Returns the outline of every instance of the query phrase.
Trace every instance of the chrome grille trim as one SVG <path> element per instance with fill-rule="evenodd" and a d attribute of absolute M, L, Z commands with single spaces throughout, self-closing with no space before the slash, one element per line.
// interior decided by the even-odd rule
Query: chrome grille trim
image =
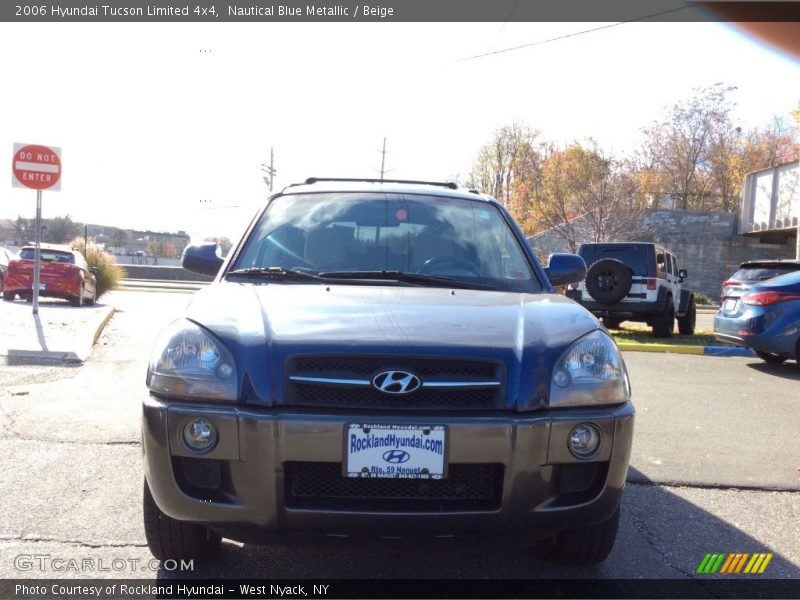
<path fill-rule="evenodd" d="M 434 388 L 449 388 L 453 389 L 468 388 L 486 388 L 501 387 L 501 381 L 423 381 L 421 387 Z M 330 384 L 334 385 L 355 386 L 370 386 L 372 382 L 369 380 L 347 379 L 301 376 L 289 376 L 290 380 L 304 383 L 308 383 L 324 385 Z"/>

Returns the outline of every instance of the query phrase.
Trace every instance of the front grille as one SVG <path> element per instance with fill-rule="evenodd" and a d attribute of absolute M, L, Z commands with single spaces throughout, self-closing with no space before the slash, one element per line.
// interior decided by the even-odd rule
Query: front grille
<path fill-rule="evenodd" d="M 309 406 L 366 409 L 419 410 L 489 410 L 502 408 L 505 388 L 505 370 L 502 363 L 479 360 L 391 356 L 301 356 L 290 358 L 287 362 L 286 400 L 288 404 L 298 404 Z M 494 387 L 467 387 L 456 389 L 423 387 L 411 393 L 403 395 L 386 394 L 369 385 L 363 386 L 311 383 L 290 380 L 292 376 L 369 381 L 376 375 L 384 370 L 401 370 L 416 374 L 423 382 L 455 382 L 498 381 L 501 385 Z"/>
<path fill-rule="evenodd" d="M 490 511 L 499 509 L 502 492 L 503 466 L 498 464 L 450 464 L 446 478 L 439 480 L 347 478 L 343 476 L 341 463 L 310 462 L 291 462 L 285 464 L 286 507 L 297 508 L 373 512 L 394 511 L 401 512 L 480 511 Z"/>

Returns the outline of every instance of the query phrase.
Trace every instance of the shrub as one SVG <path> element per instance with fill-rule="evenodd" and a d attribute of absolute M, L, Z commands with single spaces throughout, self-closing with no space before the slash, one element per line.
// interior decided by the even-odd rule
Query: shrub
<path fill-rule="evenodd" d="M 85 258 L 90 269 L 96 267 L 97 292 L 96 297 L 98 298 L 108 291 L 116 288 L 121 280 L 125 277 L 125 271 L 117 262 L 115 257 L 111 253 L 107 252 L 99 245 L 90 241 L 86 246 Z M 70 246 L 84 254 L 84 238 L 80 236 L 72 240 Z"/>
<path fill-rule="evenodd" d="M 701 293 L 695 292 L 694 295 L 696 304 L 707 305 L 717 305 L 719 302 L 715 300 L 706 295 Z"/>

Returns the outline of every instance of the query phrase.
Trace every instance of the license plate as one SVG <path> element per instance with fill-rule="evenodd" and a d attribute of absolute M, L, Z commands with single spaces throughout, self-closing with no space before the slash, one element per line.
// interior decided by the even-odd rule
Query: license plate
<path fill-rule="evenodd" d="M 728 312 L 733 312 L 737 309 L 739 298 L 727 298 L 723 304 L 723 311 Z"/>
<path fill-rule="evenodd" d="M 447 427 L 443 425 L 412 425 L 352 423 L 345 426 L 345 443 L 343 473 L 346 477 L 357 478 L 434 479 L 446 478 Z"/>

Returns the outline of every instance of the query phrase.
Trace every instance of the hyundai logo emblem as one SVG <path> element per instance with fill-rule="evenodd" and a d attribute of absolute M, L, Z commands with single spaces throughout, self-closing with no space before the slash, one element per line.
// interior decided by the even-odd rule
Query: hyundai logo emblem
<path fill-rule="evenodd" d="M 407 462 L 410 458 L 409 453 L 402 450 L 390 450 L 384 453 L 382 457 L 385 462 L 395 464 L 399 464 Z"/>
<path fill-rule="evenodd" d="M 390 394 L 405 394 L 413 392 L 421 386 L 421 382 L 418 377 L 408 372 L 391 370 L 382 372 L 375 376 L 372 381 L 372 385 L 380 391 Z"/>

